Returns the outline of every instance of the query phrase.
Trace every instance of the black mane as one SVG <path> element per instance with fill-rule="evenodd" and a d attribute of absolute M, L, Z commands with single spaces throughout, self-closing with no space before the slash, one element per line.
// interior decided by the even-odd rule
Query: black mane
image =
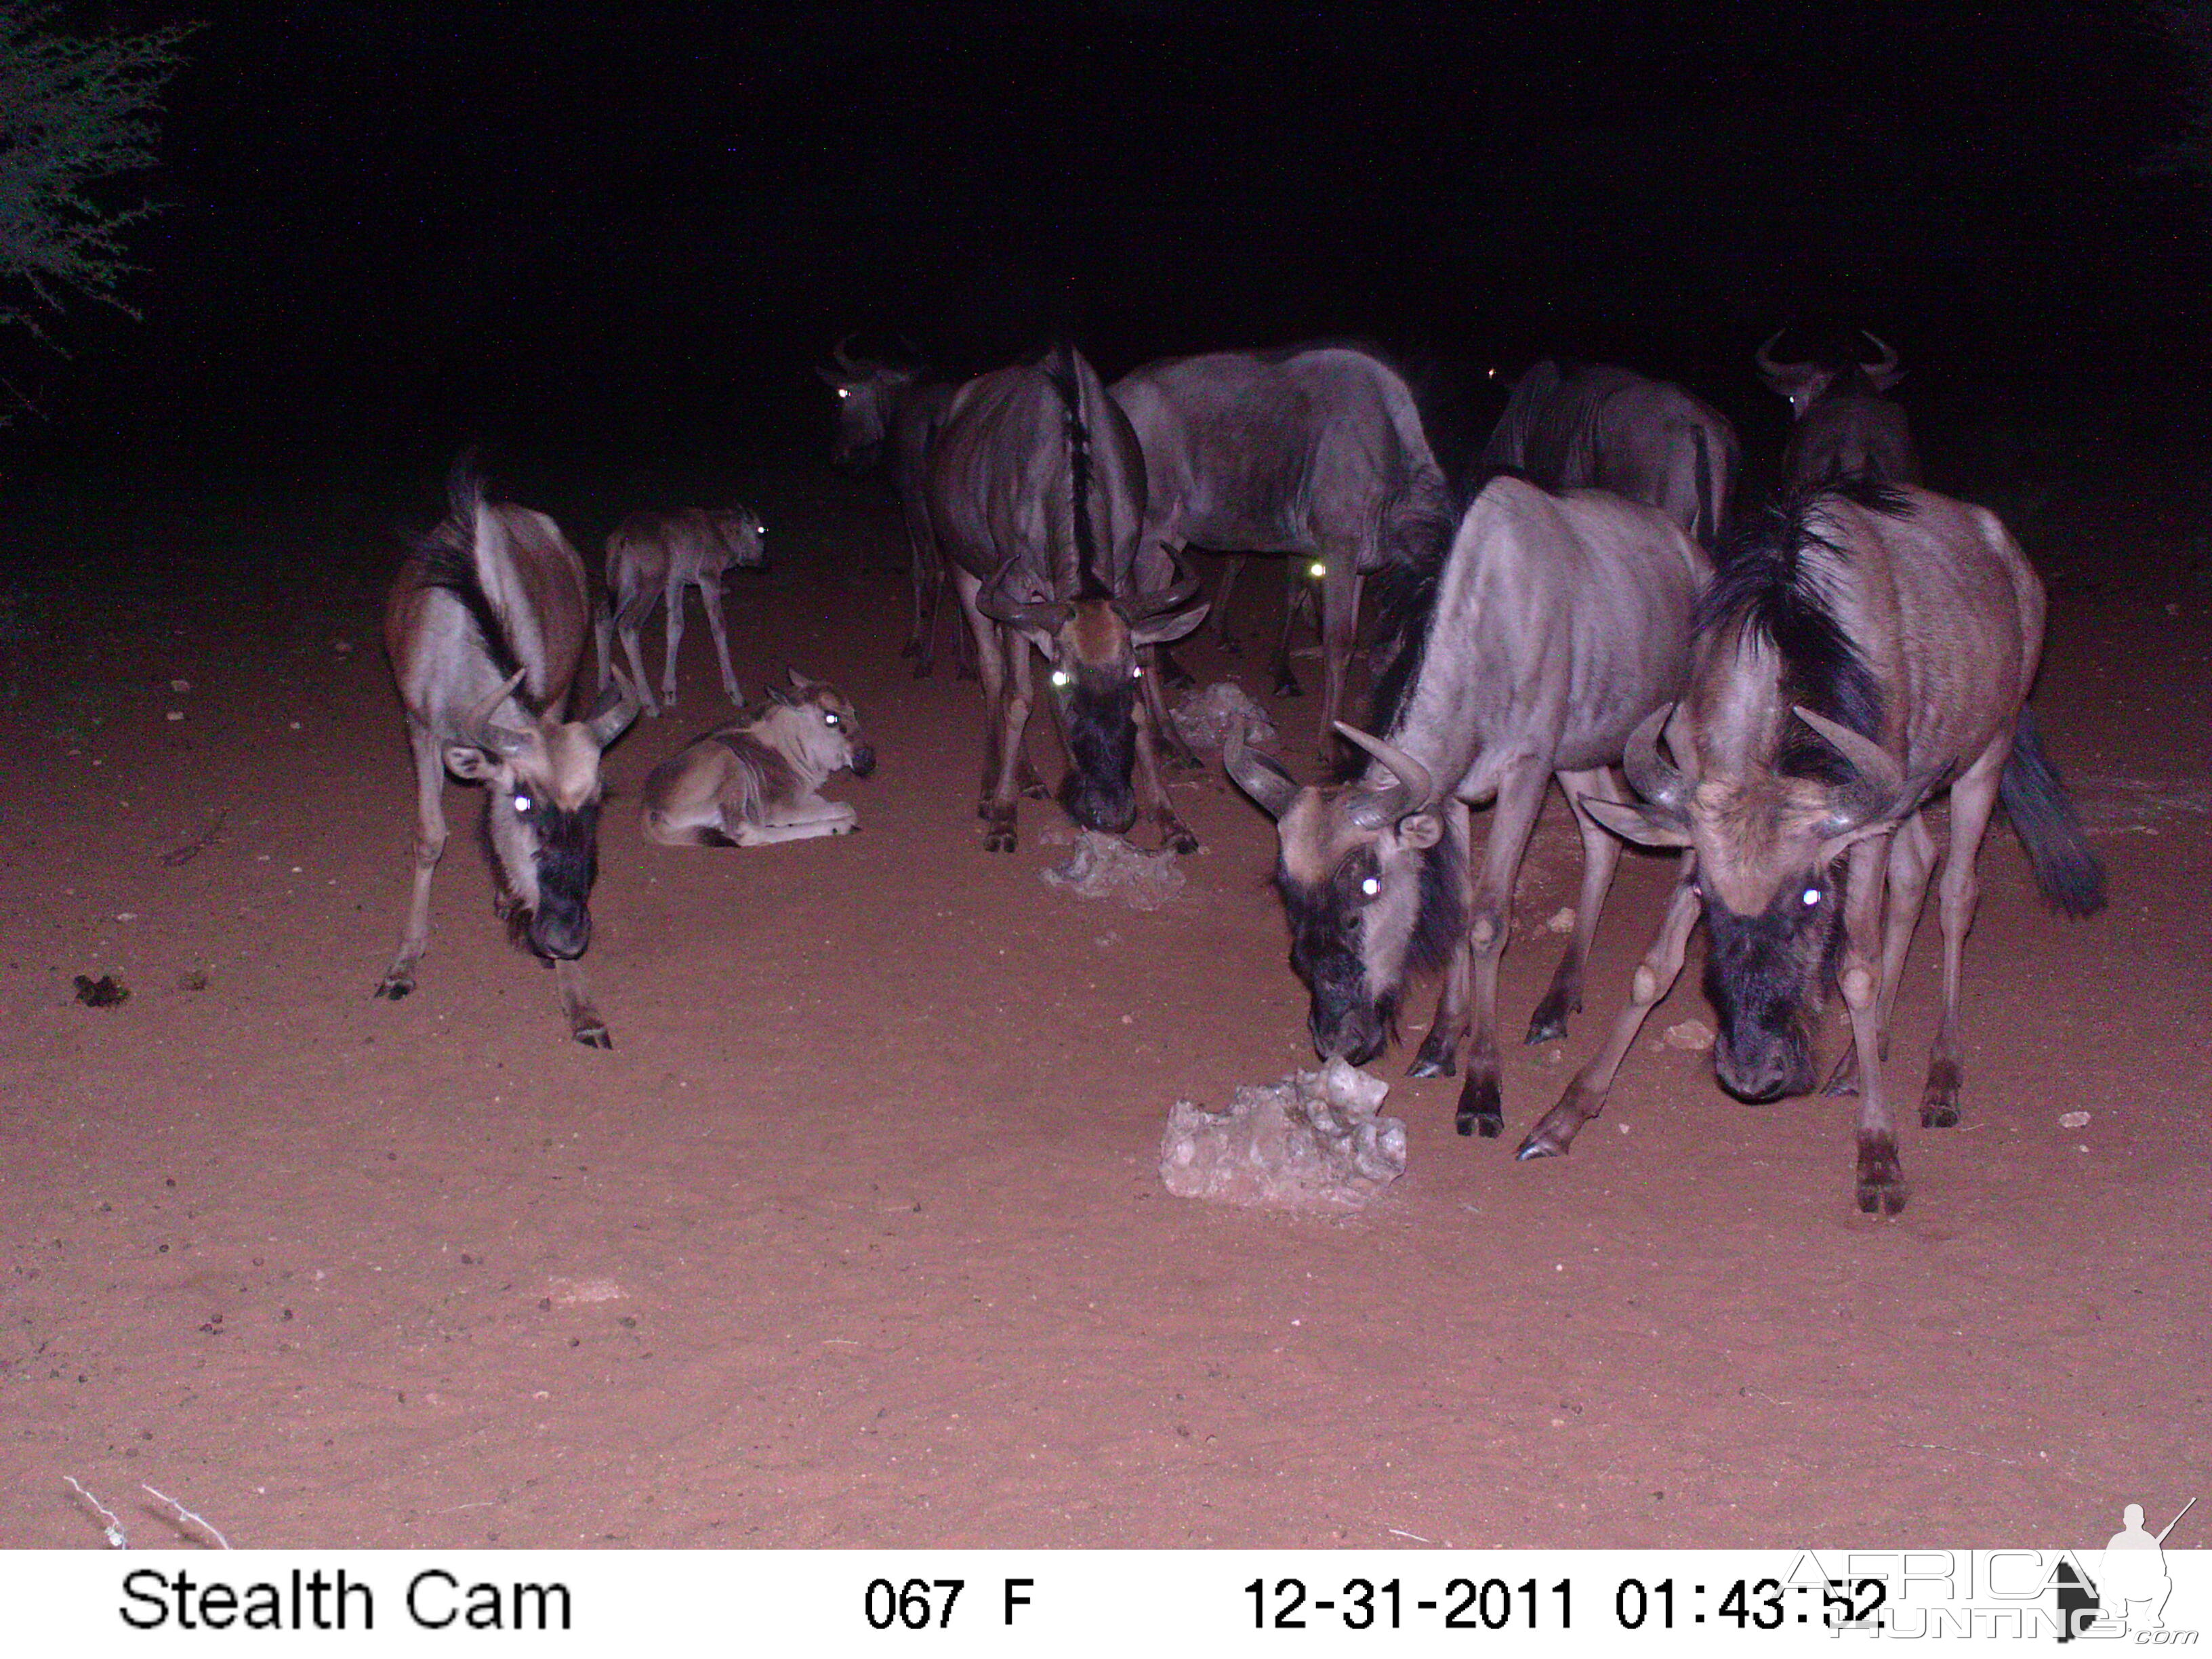
<path fill-rule="evenodd" d="M 475 516 L 485 492 L 484 482 L 471 455 L 457 461 L 448 477 L 449 514 L 445 520 L 414 541 L 410 551 L 420 568 L 419 586 L 443 591 L 458 601 L 468 613 L 482 650 L 502 682 L 523 668 L 519 654 L 477 577 L 472 556 Z M 544 712 L 525 679 L 513 696 L 533 716 Z"/>
<path fill-rule="evenodd" d="M 1042 371 L 1066 406 L 1065 434 L 1068 453 L 1073 533 L 1078 554 L 1078 597 L 1086 599 L 1111 598 L 1111 588 L 1097 574 L 1096 535 L 1090 512 L 1091 475 L 1091 436 L 1082 414 L 1080 377 L 1073 348 L 1064 342 L 1055 344 L 1048 353 Z"/>
<path fill-rule="evenodd" d="M 1852 478 L 1796 494 L 1759 513 L 1743 515 L 1719 550 L 1719 574 L 1700 599 L 1694 623 L 1700 635 L 1736 626 L 1744 637 L 1770 644 L 1783 661 L 1782 690 L 1787 702 L 1803 706 L 1879 742 L 1885 714 L 1881 688 L 1857 645 L 1835 616 L 1814 573 L 1802 556 L 1809 547 L 1839 562 L 1849 562 L 1849 552 L 1814 529 L 1811 519 L 1824 505 L 1838 499 L 1886 515 L 1903 516 L 1911 510 L 1905 496 L 1892 486 L 1869 478 Z M 1850 781 L 1850 764 L 1799 722 L 1790 721 L 1778 763 L 1784 774 L 1838 784 Z"/>

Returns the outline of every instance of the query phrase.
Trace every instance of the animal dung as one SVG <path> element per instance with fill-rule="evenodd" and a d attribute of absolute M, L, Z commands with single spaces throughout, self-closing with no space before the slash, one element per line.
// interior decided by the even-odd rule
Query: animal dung
<path fill-rule="evenodd" d="M 1403 1122 L 1377 1111 L 1389 1091 L 1388 1084 L 1336 1057 L 1320 1072 L 1299 1072 L 1270 1086 L 1240 1085 L 1225 1109 L 1213 1113 L 1185 1100 L 1172 1107 L 1161 1147 L 1160 1176 L 1170 1194 L 1252 1206 L 1328 1212 L 1362 1209 L 1379 1200 L 1406 1170 L 1407 1144 Z"/>
<path fill-rule="evenodd" d="M 103 1008 L 118 1006 L 127 1000 L 131 994 L 127 987 L 114 975 L 102 975 L 96 980 L 81 974 L 74 977 L 76 1000 L 88 1007 Z"/>
<path fill-rule="evenodd" d="M 1184 696 L 1170 712 L 1170 719 L 1184 742 L 1194 748 L 1222 749 L 1232 733 L 1242 728 L 1249 744 L 1265 744 L 1276 739 L 1276 729 L 1262 708 L 1233 681 L 1218 681 Z"/>
<path fill-rule="evenodd" d="M 1141 911 L 1157 910 L 1181 893 L 1187 881 L 1176 854 L 1169 848 L 1146 854 L 1118 837 L 1084 830 L 1076 835 L 1073 851 L 1065 864 L 1042 871 L 1041 878 L 1048 885 L 1087 899 L 1115 899 Z"/>
<path fill-rule="evenodd" d="M 1667 1028 L 1662 1036 L 1664 1046 L 1687 1052 L 1702 1053 L 1711 1050 L 1716 1040 L 1716 1033 L 1700 1020 L 1690 1019 Z"/>

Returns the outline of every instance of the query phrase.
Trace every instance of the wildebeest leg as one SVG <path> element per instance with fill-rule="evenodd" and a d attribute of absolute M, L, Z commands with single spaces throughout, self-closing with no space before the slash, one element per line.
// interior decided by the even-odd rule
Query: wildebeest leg
<path fill-rule="evenodd" d="M 672 573 L 665 591 L 665 656 L 661 698 L 666 706 L 673 708 L 678 700 L 676 671 L 679 647 L 684 629 L 684 584 Z"/>
<path fill-rule="evenodd" d="M 1241 655 L 1241 644 L 1230 628 L 1230 601 L 1245 561 L 1245 556 L 1238 554 L 1226 556 L 1213 607 L 1216 642 L 1228 654 Z"/>
<path fill-rule="evenodd" d="M 801 840 L 850 834 L 859 828 L 856 813 L 849 804 L 814 799 L 793 804 L 772 822 L 739 824 L 731 834 L 735 845 L 741 847 L 775 844 Z"/>
<path fill-rule="evenodd" d="M 1922 1124 L 1929 1128 L 1956 1125 L 1962 1076 L 1957 1040 L 1963 950 L 1978 896 L 1978 861 L 1979 847 L 1997 798 L 1999 781 L 2011 749 L 2011 727 L 2005 733 L 1950 789 L 1950 844 L 1939 890 L 1944 952 L 1942 1002 L 1922 1103 Z"/>
<path fill-rule="evenodd" d="M 656 717 L 661 713 L 660 705 L 654 700 L 641 655 L 641 628 L 651 614 L 652 605 L 641 594 L 625 598 L 617 613 L 616 625 L 632 671 L 633 681 L 649 715 Z"/>
<path fill-rule="evenodd" d="M 1341 717 L 1345 704 L 1346 681 L 1356 637 L 1361 584 L 1352 548 L 1338 547 L 1325 551 L 1326 573 L 1322 579 L 1323 700 L 1320 713 L 1321 757 L 1324 763 L 1333 763 L 1335 753 L 1334 721 Z"/>
<path fill-rule="evenodd" d="M 1000 767 L 1000 738 L 1005 678 L 1001 626 L 981 614 L 974 603 L 981 583 L 963 569 L 955 571 L 953 579 L 964 617 L 976 649 L 984 711 L 984 751 L 977 814 L 988 822 L 992 819 L 994 794 Z"/>
<path fill-rule="evenodd" d="M 1910 1194 L 1898 1156 L 1893 1121 L 1884 1089 L 1881 1056 L 1883 1042 L 1878 980 L 1879 963 L 1871 948 L 1881 913 L 1889 836 L 1884 834 L 1856 843 L 1849 853 L 1849 888 L 1844 920 L 1844 942 L 1838 979 L 1850 1022 L 1861 1086 L 1856 1128 L 1856 1200 L 1862 1212 L 1895 1215 L 1904 1208 Z"/>
<path fill-rule="evenodd" d="M 917 496 L 901 500 L 901 509 L 908 543 L 912 616 L 910 635 L 900 654 L 916 659 L 914 678 L 927 678 L 933 671 L 937 623 L 945 579 L 944 562 L 935 543 L 925 503 Z M 957 635 L 963 660 L 971 653 L 964 634 Z"/>
<path fill-rule="evenodd" d="M 1880 994 L 1881 1059 L 1885 1062 L 1895 1001 L 1905 958 L 1924 899 L 1929 877 L 1935 861 L 1934 842 L 1922 815 L 1917 814 L 1900 826 L 1891 842 L 1883 927 L 1883 944 Z M 1822 1092 L 1826 1096 L 1844 1097 L 1856 1093 L 1860 1085 L 1856 1044 L 1846 1046 Z"/>
<path fill-rule="evenodd" d="M 1138 697 L 1132 710 L 1136 730 L 1134 780 L 1139 805 L 1150 815 L 1159 830 L 1161 846 L 1182 855 L 1195 853 L 1200 846 L 1194 835 L 1182 823 L 1170 803 L 1161 778 L 1157 753 L 1158 741 L 1150 698 Z"/>
<path fill-rule="evenodd" d="M 1510 929 L 1514 880 L 1540 809 L 1550 769 L 1534 757 L 1522 757 L 1509 763 L 1501 774 L 1481 870 L 1468 913 L 1468 951 L 1472 975 L 1474 1019 L 1472 1043 L 1455 1118 L 1458 1133 L 1494 1138 L 1502 1131 L 1501 1072 L 1497 1035 L 1497 997 L 1499 965 Z"/>
<path fill-rule="evenodd" d="M 1142 699 L 1152 715 L 1153 729 L 1164 749 L 1169 765 L 1185 769 L 1200 769 L 1206 765 L 1185 740 L 1169 716 L 1162 688 L 1163 676 L 1147 666 L 1141 681 Z M 1156 653 L 1163 659 L 1166 655 L 1165 647 L 1153 647 L 1139 653 L 1140 659 Z"/>
<path fill-rule="evenodd" d="M 1516 1151 L 1517 1159 L 1565 1155 L 1583 1125 L 1600 1115 L 1619 1068 L 1652 1008 L 1668 994 L 1680 972 L 1687 939 L 1700 912 L 1701 899 L 1695 878 L 1695 855 L 1688 855 L 1655 940 L 1632 977 L 1631 997 L 1618 1016 L 1605 1047 L 1577 1074 L 1558 1103 L 1532 1129 Z"/>
<path fill-rule="evenodd" d="M 986 850 L 1012 852 L 1017 845 L 1017 799 L 1021 766 L 1025 763 L 1024 746 L 1026 726 L 1032 703 L 1033 688 L 1030 659 L 1032 648 L 1025 636 L 1010 628 L 1001 629 L 1005 660 L 1001 695 L 999 701 L 998 765 L 985 815 L 988 825 L 985 842 Z"/>
<path fill-rule="evenodd" d="M 697 584 L 715 650 L 726 693 L 734 706 L 743 708 L 744 701 L 732 666 L 726 632 L 720 576 L 716 575 L 702 580 Z"/>
<path fill-rule="evenodd" d="M 441 746 L 430 732 L 410 719 L 407 725 L 417 786 L 417 823 L 413 852 L 414 876 L 409 914 L 394 961 L 373 994 L 396 1001 L 415 989 L 415 967 L 428 946 L 430 884 L 448 835 L 442 805 L 445 775 Z"/>
<path fill-rule="evenodd" d="M 1557 969 L 1548 992 L 1532 1016 L 1525 1040 L 1529 1045 L 1565 1038 L 1569 1015 L 1581 1012 L 1586 968 L 1604 902 L 1617 868 L 1622 842 L 1591 819 L 1578 803 L 1583 794 L 1617 803 L 1624 799 L 1608 768 L 1600 767 L 1585 771 L 1563 771 L 1556 775 L 1574 814 L 1583 848 L 1583 875 L 1571 941 Z"/>
<path fill-rule="evenodd" d="M 605 1024 L 592 1004 L 580 960 L 557 960 L 554 963 L 559 995 L 574 1040 L 586 1046 L 610 1050 L 613 1045 Z"/>
<path fill-rule="evenodd" d="M 1282 629 L 1271 665 L 1275 677 L 1273 690 L 1278 696 L 1293 697 L 1303 696 L 1303 690 L 1293 672 L 1291 656 L 1294 628 L 1307 590 L 1298 573 L 1298 562 L 1294 559 L 1285 561 L 1285 586 Z"/>
<path fill-rule="evenodd" d="M 1465 1030 L 1469 999 L 1469 959 L 1464 936 L 1455 945 L 1445 970 L 1436 1015 L 1407 1074 L 1418 1078 L 1450 1076 L 1455 1073 L 1455 1051 Z M 1467 852 L 1471 842 L 1471 808 L 1455 796 L 1444 803 L 1446 833 L 1459 855 L 1460 884 L 1459 904 L 1462 915 L 1472 912 L 1474 872 Z"/>

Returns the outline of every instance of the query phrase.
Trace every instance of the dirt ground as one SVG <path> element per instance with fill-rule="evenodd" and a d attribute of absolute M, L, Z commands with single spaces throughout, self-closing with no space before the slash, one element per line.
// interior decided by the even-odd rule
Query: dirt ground
<path fill-rule="evenodd" d="M 865 833 L 760 851 L 674 854 L 641 842 L 634 790 L 649 767 L 724 711 L 695 609 L 678 708 L 616 750 L 589 966 L 614 1051 L 569 1042 L 546 973 L 504 944 L 461 790 L 417 995 L 372 1001 L 403 917 L 410 809 L 402 731 L 374 622 L 392 562 L 374 507 L 309 499 L 252 509 L 152 499 L 14 527 L 56 556 L 7 602 L 0 724 L 12 779 L 0 801 L 0 1546 L 99 1547 L 71 1475 L 120 1512 L 135 1542 L 175 1542 L 143 1481 L 252 1546 L 1667 1546 L 2092 1543 L 2130 1501 L 2166 1516 L 2208 1484 L 2207 852 L 2212 593 L 2106 568 L 2184 531 L 2148 514 L 2126 545 L 2069 543 L 2039 706 L 2113 878 L 2112 909 L 2079 926 L 2041 910 L 2008 828 L 1992 834 L 1968 973 L 1966 1121 L 1954 1131 L 1902 1130 L 1912 1204 L 1893 1223 L 1854 1212 L 1849 1108 L 1831 1101 L 1744 1108 L 1659 1031 L 1709 1014 L 1692 966 L 1628 1062 L 1609 1111 L 1565 1159 L 1516 1166 L 1510 1149 L 1596 1042 L 1656 921 L 1670 866 L 1627 860 L 1571 1040 L 1509 1054 L 1505 1141 L 1454 1136 L 1455 1083 L 1403 1081 L 1410 1040 L 1379 1065 L 1410 1131 L 1410 1171 L 1382 1207 L 1342 1221 L 1243 1212 L 1168 1197 L 1155 1167 L 1166 1111 L 1313 1063 L 1269 872 L 1272 828 L 1214 770 L 1177 776 L 1177 808 L 1205 842 L 1182 896 L 1153 914 L 1079 901 L 1040 882 L 1068 828 L 1055 806 L 1024 802 L 1018 853 L 986 856 L 973 811 L 981 722 L 971 684 L 908 677 L 892 515 L 869 489 L 813 471 L 757 480 L 778 568 L 732 584 L 733 646 L 749 688 L 793 662 L 851 696 L 881 757 L 872 780 L 838 780 Z M 1573 897 L 1574 843 L 1555 798 L 1522 882 L 1504 1006 L 1516 1027 L 1547 983 L 1559 944 L 1541 922 Z M 1914 1100 L 1935 1006 L 1931 921 L 1902 994 L 1893 1086 Z M 1239 596 L 1249 655 L 1186 654 L 1262 697 L 1275 577 L 1256 574 Z M 1313 698 L 1284 709 L 1284 754 L 1310 768 Z M 118 975 L 129 1000 L 93 1009 L 73 997 L 74 975 Z"/>

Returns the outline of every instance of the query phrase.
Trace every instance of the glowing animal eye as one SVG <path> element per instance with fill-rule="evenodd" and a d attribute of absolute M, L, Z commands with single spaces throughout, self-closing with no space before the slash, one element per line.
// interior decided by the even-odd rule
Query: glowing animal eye
<path fill-rule="evenodd" d="M 1803 904 L 1808 907 L 1816 906 L 1821 900 L 1821 891 L 1816 887 L 1809 887 L 1803 891 L 1802 897 Z"/>
<path fill-rule="evenodd" d="M 837 391 L 837 395 L 841 400 L 849 398 L 851 393 L 848 388 L 839 387 Z"/>
<path fill-rule="evenodd" d="M 1066 671 L 1055 669 L 1052 672 L 1049 678 L 1051 684 L 1056 687 L 1064 688 L 1071 683 L 1071 677 Z"/>
<path fill-rule="evenodd" d="M 1133 666 L 1133 678 L 1141 678 L 1144 673 L 1144 670 L 1141 665 Z"/>
<path fill-rule="evenodd" d="M 823 717 L 826 725 L 835 727 L 840 724 L 840 718 L 836 714 L 825 712 Z"/>
<path fill-rule="evenodd" d="M 1370 876 L 1363 879 L 1360 884 L 1360 889 L 1363 894 L 1370 897 L 1379 895 L 1382 884 L 1378 878 Z"/>
<path fill-rule="evenodd" d="M 513 804 L 514 811 L 520 815 L 526 815 L 532 810 L 533 803 L 531 798 L 526 795 L 519 794 L 514 798 Z"/>
<path fill-rule="evenodd" d="M 1309 575 L 1314 579 L 1323 579 L 1326 575 L 1326 566 L 1323 562 L 1315 561 L 1309 566 Z"/>

